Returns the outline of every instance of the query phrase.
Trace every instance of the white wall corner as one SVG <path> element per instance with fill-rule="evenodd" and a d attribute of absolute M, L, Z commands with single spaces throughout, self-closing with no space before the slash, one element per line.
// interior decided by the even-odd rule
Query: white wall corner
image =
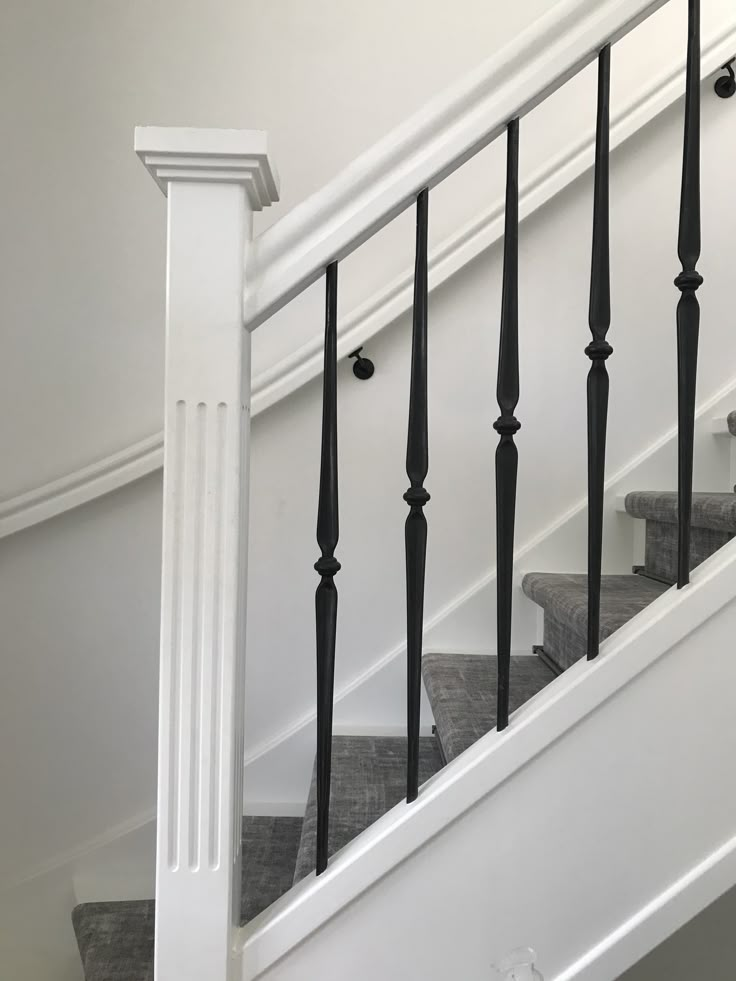
<path fill-rule="evenodd" d="M 244 186 L 252 211 L 259 211 L 279 200 L 279 177 L 268 148 L 268 137 L 266 131 L 175 127 L 135 127 L 135 151 L 166 196 L 170 181 L 240 184 Z"/>

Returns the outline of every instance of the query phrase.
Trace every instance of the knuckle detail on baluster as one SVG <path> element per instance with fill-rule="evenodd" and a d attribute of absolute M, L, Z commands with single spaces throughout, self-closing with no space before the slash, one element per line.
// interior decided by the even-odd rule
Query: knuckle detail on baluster
<path fill-rule="evenodd" d="M 608 359 L 614 351 L 612 347 L 607 341 L 600 339 L 589 342 L 585 349 L 585 353 L 592 361 L 604 361 Z"/>
<path fill-rule="evenodd" d="M 427 490 L 423 487 L 410 487 L 403 496 L 404 501 L 411 507 L 423 507 L 431 498 Z"/>
<path fill-rule="evenodd" d="M 314 570 L 323 577 L 333 577 L 341 568 L 341 563 L 333 556 L 321 556 L 314 565 Z"/>
<path fill-rule="evenodd" d="M 493 425 L 494 430 L 501 436 L 513 436 L 521 429 L 521 424 L 515 416 L 501 416 Z"/>
<path fill-rule="evenodd" d="M 675 278 L 674 282 L 675 286 L 683 292 L 690 291 L 696 291 L 704 282 L 703 277 L 695 270 L 690 271 L 683 271 Z"/>

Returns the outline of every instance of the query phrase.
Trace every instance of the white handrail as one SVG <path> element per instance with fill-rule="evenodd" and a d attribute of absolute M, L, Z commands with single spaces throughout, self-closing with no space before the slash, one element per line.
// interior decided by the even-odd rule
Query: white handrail
<path fill-rule="evenodd" d="M 525 115 L 596 57 L 603 44 L 621 38 L 668 1 L 656 0 L 562 0 L 511 43 L 434 100 L 351 163 L 340 174 L 255 239 L 250 247 L 244 294 L 244 320 L 252 331 L 320 277 L 329 261 L 343 259 L 412 203 L 419 189 L 434 186 L 501 134 L 510 119 Z"/>

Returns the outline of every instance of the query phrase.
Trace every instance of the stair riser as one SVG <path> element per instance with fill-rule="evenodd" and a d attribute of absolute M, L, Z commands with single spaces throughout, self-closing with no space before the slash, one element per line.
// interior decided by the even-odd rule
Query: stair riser
<path fill-rule="evenodd" d="M 644 572 L 648 575 L 674 583 L 677 578 L 678 529 L 675 524 L 647 519 Z M 711 556 L 734 537 L 732 533 L 708 528 L 695 527 L 691 528 L 691 546 L 690 550 L 691 570 Z"/>
<path fill-rule="evenodd" d="M 586 641 L 567 625 L 560 621 L 552 614 L 545 610 L 544 621 L 544 635 L 543 646 L 545 655 L 559 668 L 564 671 L 579 660 L 587 656 Z"/>
<path fill-rule="evenodd" d="M 527 573 L 522 582 L 522 589 L 527 596 L 544 610 L 544 637 L 543 644 L 545 653 L 562 672 L 579 660 L 587 656 L 588 608 L 587 576 L 583 574 Z M 640 575 L 603 575 L 601 586 L 600 639 L 604 640 L 631 619 L 668 589 L 668 585 Z"/>
<path fill-rule="evenodd" d="M 406 792 L 407 743 L 405 738 L 393 737 L 338 736 L 333 739 L 332 754 L 329 843 L 332 856 L 402 800 Z M 316 861 L 317 799 L 315 763 L 296 861 L 293 881 L 295 885 L 315 870 Z M 443 766 L 435 737 L 421 737 L 419 743 L 419 780 L 422 785 Z"/>

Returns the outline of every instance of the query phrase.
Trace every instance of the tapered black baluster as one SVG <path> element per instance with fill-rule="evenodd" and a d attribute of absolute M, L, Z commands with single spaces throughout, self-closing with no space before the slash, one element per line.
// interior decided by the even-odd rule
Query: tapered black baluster
<path fill-rule="evenodd" d="M 518 460 L 518 453 L 514 438 L 521 426 L 514 413 L 519 397 L 518 294 L 518 215 L 519 119 L 508 124 L 506 203 L 502 308 L 497 385 L 497 399 L 501 413 L 494 426 L 500 437 L 495 458 L 496 490 L 497 586 L 497 660 L 498 666 L 497 727 L 499 731 L 508 726 L 512 605 L 514 533 Z"/>
<path fill-rule="evenodd" d="M 424 189 L 417 198 L 416 248 L 410 396 L 406 467 L 411 486 L 403 496 L 410 508 L 405 525 L 407 599 L 407 718 L 408 732 L 407 799 L 410 803 L 417 798 L 418 791 L 420 708 L 423 616 L 427 536 L 427 524 L 423 509 L 431 497 L 423 486 L 428 472 L 427 329 L 428 285 L 427 269 L 428 190 Z"/>
<path fill-rule="evenodd" d="M 322 553 L 314 567 L 321 577 L 315 596 L 316 622 L 317 681 L 317 844 L 316 871 L 318 875 L 326 869 L 328 858 L 328 846 L 335 650 L 338 593 L 333 578 L 341 567 L 334 555 L 339 536 L 337 452 L 337 369 L 336 352 L 337 330 L 337 263 L 333 262 L 326 269 L 326 305 L 321 462 L 317 531 L 317 541 Z"/>
<path fill-rule="evenodd" d="M 591 282 L 589 314 L 589 324 L 593 339 L 585 351 L 591 361 L 587 384 L 588 476 L 588 658 L 593 659 L 599 653 L 604 481 L 609 382 L 606 361 L 613 351 L 606 338 L 610 323 L 609 206 L 609 118 L 611 45 L 602 50 L 599 60 L 598 101 Z"/>
<path fill-rule="evenodd" d="M 681 293 L 677 309 L 678 382 L 678 589 L 689 583 L 690 567 L 690 532 L 692 497 L 694 424 L 700 308 L 696 293 L 703 281 L 696 268 L 701 248 L 700 205 L 700 0 L 689 0 L 689 13 L 685 125 L 678 250 L 682 271 L 674 281 Z"/>

